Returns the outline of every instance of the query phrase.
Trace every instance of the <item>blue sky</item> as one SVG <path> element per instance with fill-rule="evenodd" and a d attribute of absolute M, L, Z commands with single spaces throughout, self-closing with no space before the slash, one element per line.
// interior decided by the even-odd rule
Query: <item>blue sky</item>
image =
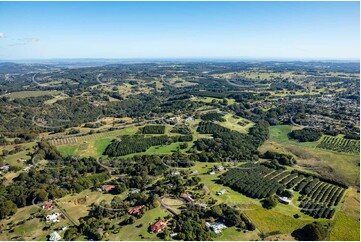
<path fill-rule="evenodd" d="M 0 2 L 0 59 L 68 58 L 187 58 L 191 57 L 220 58 L 258 58 L 293 59 L 359 59 L 360 45 L 360 27 L 359 2 Z"/>

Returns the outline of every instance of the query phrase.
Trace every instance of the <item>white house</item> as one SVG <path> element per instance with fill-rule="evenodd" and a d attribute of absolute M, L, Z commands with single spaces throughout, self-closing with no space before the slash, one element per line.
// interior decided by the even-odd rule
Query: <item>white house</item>
<path fill-rule="evenodd" d="M 0 169 L 1 170 L 9 171 L 10 167 L 7 165 L 3 165 L 5 166 L 1 166 Z"/>
<path fill-rule="evenodd" d="M 57 218 L 61 215 L 58 213 L 52 213 L 51 215 L 47 215 L 46 217 L 46 221 L 48 222 L 52 222 L 57 223 L 61 221 Z"/>
<path fill-rule="evenodd" d="M 228 227 L 224 224 L 220 222 L 215 224 L 214 224 L 209 227 L 217 234 L 221 233 L 222 230 Z"/>
<path fill-rule="evenodd" d="M 279 197 L 279 201 L 284 204 L 288 204 L 287 205 L 291 203 L 291 201 L 286 197 Z"/>
<path fill-rule="evenodd" d="M 219 196 L 224 194 L 226 191 L 226 189 L 223 189 L 219 191 L 215 194 Z"/>
<path fill-rule="evenodd" d="M 49 235 L 49 241 L 59 241 L 61 238 L 61 236 L 55 231 Z"/>
<path fill-rule="evenodd" d="M 224 169 L 224 167 L 222 166 L 218 166 L 217 169 L 217 171 L 223 171 Z"/>
<path fill-rule="evenodd" d="M 176 171 L 174 171 L 170 174 L 173 176 L 179 176 L 180 174 L 180 172 Z"/>

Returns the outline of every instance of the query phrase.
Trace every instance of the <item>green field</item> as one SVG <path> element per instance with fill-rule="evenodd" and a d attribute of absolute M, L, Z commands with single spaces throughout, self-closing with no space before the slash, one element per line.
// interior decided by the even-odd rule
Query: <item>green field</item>
<path fill-rule="evenodd" d="M 147 211 L 140 219 L 137 219 L 135 223 L 130 225 L 125 226 L 120 229 L 118 234 L 110 234 L 109 236 L 109 240 L 114 241 L 119 240 L 132 241 L 137 240 L 141 240 L 142 238 L 146 240 L 162 240 L 155 235 L 157 234 L 149 234 L 148 229 L 149 225 L 155 222 L 156 222 L 157 218 L 164 218 L 164 216 L 169 215 L 171 214 L 166 210 L 164 210 L 159 207 Z M 136 227 L 143 223 L 143 226 L 139 228 Z"/>
<path fill-rule="evenodd" d="M 59 92 L 57 91 L 22 91 L 20 92 L 14 92 L 10 94 L 6 95 L 2 95 L 9 98 L 14 99 L 21 98 L 36 97 L 48 95 L 55 95 Z"/>
<path fill-rule="evenodd" d="M 315 220 L 307 215 L 300 213 L 298 206 L 278 204 L 276 208 L 269 210 L 264 209 L 258 199 L 253 199 L 243 195 L 242 194 L 222 185 L 217 183 L 218 175 L 208 175 L 206 172 L 215 165 L 219 165 L 222 163 L 210 163 L 204 162 L 195 164 L 194 169 L 198 170 L 199 177 L 203 180 L 200 181 L 205 184 L 205 188 L 210 196 L 220 202 L 227 203 L 228 205 L 237 207 L 247 215 L 255 225 L 258 230 L 264 233 L 268 233 L 276 231 L 280 231 L 281 234 L 289 234 L 295 230 Z M 239 240 L 247 240 L 248 233 L 238 233 L 238 237 L 233 237 L 236 235 L 229 234 L 229 238 L 222 236 L 221 239 L 228 240 L 226 239 L 236 238 Z M 227 192 L 221 196 L 217 196 L 216 192 L 224 188 L 226 188 Z M 295 213 L 301 214 L 301 218 L 298 219 L 292 218 Z M 298 196 L 296 192 L 292 201 L 296 204 Z"/>
<path fill-rule="evenodd" d="M 270 138 L 258 149 L 262 152 L 266 152 L 268 150 L 295 155 L 299 165 L 303 167 L 312 166 L 311 172 L 316 172 L 322 175 L 347 182 L 348 184 L 355 185 L 359 184 L 359 162 L 360 158 L 359 154 L 355 154 L 336 152 L 317 148 L 319 141 L 315 142 L 300 142 L 288 139 L 287 135 L 294 127 L 287 125 L 270 126 Z"/>
<path fill-rule="evenodd" d="M 237 117 L 230 113 L 227 114 L 223 116 L 226 121 L 217 123 L 227 128 L 243 133 L 248 133 L 249 128 L 253 126 L 254 124 L 254 123 L 250 121 L 240 117 Z M 246 121 L 250 123 L 244 126 L 240 125 L 241 124 L 237 123 L 242 121 Z"/>
<path fill-rule="evenodd" d="M 354 188 L 346 194 L 345 199 L 342 205 L 341 211 L 336 215 L 332 224 L 332 229 L 330 235 L 330 240 L 350 240 L 359 241 L 360 239 L 360 197 L 359 192 L 358 194 Z"/>
<path fill-rule="evenodd" d="M 221 101 L 224 99 L 209 97 L 193 97 L 189 100 L 195 101 L 207 103 L 211 103 L 215 101 Z M 224 98 L 227 100 L 229 106 L 230 105 L 235 103 L 235 100 L 230 98 Z"/>
<path fill-rule="evenodd" d="M 96 158 L 101 157 L 104 151 L 111 141 L 119 136 L 124 135 L 133 135 L 137 133 L 140 128 L 144 127 L 144 125 L 140 126 L 133 126 L 118 130 L 105 132 L 82 136 L 66 138 L 59 140 L 52 140 L 51 143 L 55 145 L 61 154 L 65 156 L 74 155 L 84 157 L 92 156 Z M 182 142 L 178 142 L 167 145 L 153 146 L 146 151 L 127 155 L 122 158 L 131 157 L 135 155 L 152 154 L 169 154 L 177 150 Z M 207 137 L 211 135 L 198 134 L 196 131 L 196 126 L 201 120 L 195 120 L 190 123 L 190 128 L 192 132 L 193 137 L 193 141 L 187 142 L 188 147 L 180 152 L 184 152 L 192 147 L 194 141 L 200 138 Z M 180 135 L 175 133 L 169 132 L 173 129 L 171 125 L 166 125 L 165 135 L 173 136 Z M 158 136 L 155 134 L 150 135 L 144 135 L 147 137 L 154 136 Z"/>

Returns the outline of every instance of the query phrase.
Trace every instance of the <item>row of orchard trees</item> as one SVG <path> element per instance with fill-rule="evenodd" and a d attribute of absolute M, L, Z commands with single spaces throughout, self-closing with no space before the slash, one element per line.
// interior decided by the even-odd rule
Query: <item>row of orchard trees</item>
<path fill-rule="evenodd" d="M 360 151 L 360 141 L 358 140 L 353 140 L 335 137 L 329 136 L 325 136 L 317 147 L 319 148 L 326 149 L 339 152 L 355 153 L 359 153 Z"/>
<path fill-rule="evenodd" d="M 342 199 L 346 190 L 347 186 L 339 182 L 319 177 L 300 171 L 295 171 L 290 172 L 280 167 L 276 171 L 265 164 L 257 165 L 249 163 L 245 165 L 240 166 L 229 171 L 221 176 L 221 182 L 225 185 L 247 196 L 254 198 L 262 198 L 269 197 L 276 193 L 283 196 L 285 191 L 290 192 L 284 189 L 291 189 L 300 192 L 301 196 L 299 198 L 301 211 L 316 218 L 332 218 L 334 211 L 334 207 L 338 205 Z"/>
<path fill-rule="evenodd" d="M 123 136 L 121 140 L 113 140 L 111 144 L 108 145 L 103 154 L 112 157 L 121 156 L 134 153 L 143 152 L 150 148 L 152 146 L 165 145 L 177 142 L 187 142 L 192 141 L 193 138 L 192 135 L 172 136 L 166 136 L 166 135 L 150 137 L 145 137 L 141 135 L 136 135 L 132 136 Z"/>
<path fill-rule="evenodd" d="M 263 198 L 268 197 L 272 195 L 281 189 L 281 185 L 276 181 L 266 177 L 264 177 L 264 173 L 270 172 L 270 169 L 262 166 L 254 167 L 242 167 L 241 165 L 240 169 L 233 169 L 221 176 L 221 182 L 226 185 L 239 192 L 253 198 Z"/>
<path fill-rule="evenodd" d="M 210 122 L 200 122 L 197 131 L 203 134 L 212 134 L 213 139 L 206 138 L 195 141 L 195 148 L 203 153 L 207 157 L 209 161 L 223 161 L 227 159 L 250 160 L 258 160 L 258 147 L 268 138 L 269 132 L 268 128 L 269 126 L 267 122 L 259 122 L 249 130 L 249 134 L 245 134 L 234 131 L 217 124 Z"/>

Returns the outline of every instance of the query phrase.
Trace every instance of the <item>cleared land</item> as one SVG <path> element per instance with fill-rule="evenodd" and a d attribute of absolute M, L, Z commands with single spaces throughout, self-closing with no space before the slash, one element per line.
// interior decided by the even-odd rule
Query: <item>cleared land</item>
<path fill-rule="evenodd" d="M 353 154 L 337 152 L 316 148 L 319 142 L 300 142 L 288 139 L 288 133 L 292 131 L 293 127 L 289 125 L 270 126 L 270 137 L 259 149 L 262 153 L 268 150 L 295 155 L 298 162 L 298 165 L 312 172 L 316 172 L 323 175 L 344 181 L 352 185 L 359 184 L 359 162 L 360 158 L 359 154 Z"/>
<path fill-rule="evenodd" d="M 9 98 L 14 99 L 21 98 L 36 97 L 48 95 L 55 95 L 59 92 L 57 91 L 23 91 L 19 92 L 14 92 L 9 94 L 3 95 Z"/>

